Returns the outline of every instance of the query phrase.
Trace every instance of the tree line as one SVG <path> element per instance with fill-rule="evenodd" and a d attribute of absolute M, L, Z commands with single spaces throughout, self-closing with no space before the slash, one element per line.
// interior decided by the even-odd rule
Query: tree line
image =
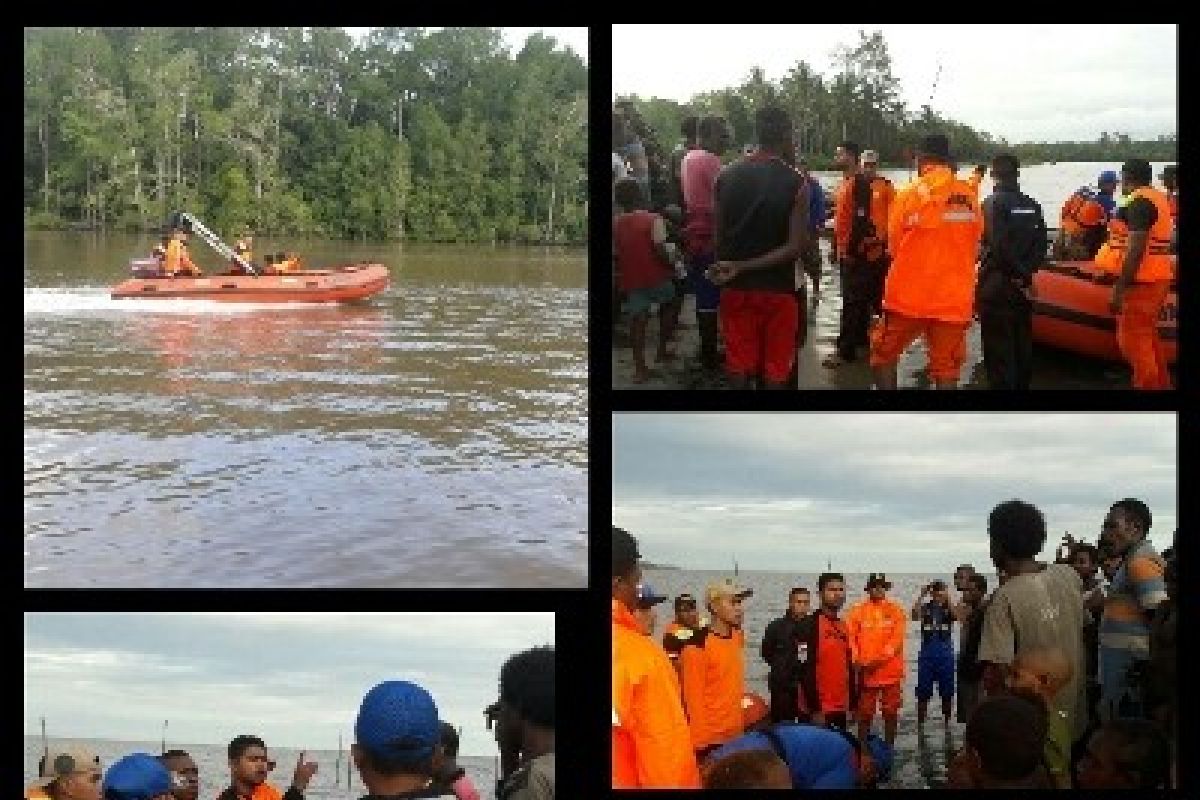
<path fill-rule="evenodd" d="M 581 57 L 541 34 L 532 35 L 516 54 L 507 50 L 498 28 L 376 28 L 358 42 L 340 28 L 74 28 L 26 28 L 24 32 L 24 201 L 27 227 L 157 230 L 172 209 L 189 210 L 223 233 L 247 225 L 259 233 L 379 240 L 572 243 L 586 241 L 587 180 L 587 68 Z"/>
<path fill-rule="evenodd" d="M 685 115 L 722 115 L 730 124 L 737 144 L 754 142 L 754 112 L 768 101 L 786 108 L 793 118 L 797 154 L 805 156 L 813 169 L 834 169 L 833 153 L 838 143 L 847 139 L 876 150 L 885 164 L 900 165 L 908 163 L 921 137 L 935 132 L 947 134 L 960 164 L 982 163 L 1002 149 L 1014 151 L 1024 163 L 1048 161 L 1121 161 L 1135 156 L 1158 162 L 1177 159 L 1177 136 L 1162 136 L 1152 141 L 1130 141 L 1128 135 L 1105 131 L 1097 142 L 1012 143 L 938 114 L 927 103 L 912 111 L 901 99 L 901 84 L 892 71 L 892 62 L 882 32 L 859 32 L 857 43 L 838 45 L 833 52 L 834 76 L 828 79 L 802 60 L 776 82 L 767 81 L 763 69 L 754 67 L 743 84 L 698 94 L 687 104 L 659 98 L 618 97 L 632 102 L 653 134 L 660 151 L 668 153 L 680 138 L 680 126 Z"/>

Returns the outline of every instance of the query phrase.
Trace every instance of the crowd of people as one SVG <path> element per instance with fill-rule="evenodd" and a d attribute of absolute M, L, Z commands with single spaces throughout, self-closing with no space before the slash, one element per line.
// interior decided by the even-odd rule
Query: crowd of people
<path fill-rule="evenodd" d="M 936 686 L 942 724 L 965 723 L 965 741 L 947 766 L 947 788 L 1175 788 L 1178 734 L 1175 631 L 1177 594 L 1175 546 L 1158 555 L 1148 537 L 1153 517 L 1142 501 L 1128 497 L 1110 505 L 1095 545 L 1065 535 L 1051 564 L 1036 560 L 1048 540 L 1044 517 L 1035 506 L 1017 499 L 997 504 L 986 521 L 991 556 L 999 581 L 989 594 L 988 578 L 966 563 L 956 569 L 951 584 L 934 579 L 908 607 L 887 596 L 893 585 L 882 572 L 869 574 L 863 598 L 846 609 L 846 576 L 831 571 L 820 575 L 815 588 L 791 588 L 785 613 L 766 627 L 758 653 L 768 667 L 768 702 L 746 689 L 744 602 L 754 591 L 729 579 L 709 584 L 701 597 L 708 619 L 701 618 L 697 597 L 684 593 L 674 598 L 675 617 L 658 640 L 654 608 L 668 599 L 642 581 L 637 540 L 623 528 L 612 527 L 612 787 L 619 788 L 872 788 L 888 780 L 895 764 L 894 746 L 905 681 L 905 641 L 909 623 L 919 625 L 916 688 L 918 730 L 924 729 Z M 959 627 L 959 651 L 954 653 L 953 627 Z M 877 712 L 883 720 L 878 734 L 873 725 Z"/>
<path fill-rule="evenodd" d="M 445 798 L 449 800 L 479 800 L 480 794 L 457 760 L 460 735 L 453 725 L 439 719 L 437 704 L 426 689 L 412 682 L 391 679 L 374 686 L 362 700 L 355 723 L 350 755 L 369 798 Z M 512 655 L 500 669 L 498 700 L 483 711 L 488 727 L 494 729 L 500 760 L 500 771 L 493 796 L 498 800 L 553 800 L 555 780 L 555 662 L 553 646 L 540 646 Z M 25 790 L 25 800 L 199 800 L 201 772 L 190 752 L 174 748 L 158 755 L 131 753 L 104 767 L 99 756 L 85 745 L 69 744 L 47 749 L 39 764 L 39 778 Z M 255 735 L 239 735 L 228 744 L 229 781 L 216 796 L 217 800 L 303 800 L 319 765 L 301 752 L 286 790 L 281 792 L 266 781 L 277 764 L 269 757 L 265 740 Z"/>
<path fill-rule="evenodd" d="M 797 386 L 797 353 L 805 342 L 809 280 L 813 283 L 812 303 L 818 302 L 822 259 L 816 243 L 832 216 L 831 263 L 838 265 L 842 302 L 836 346 L 821 362 L 829 370 L 857 360 L 866 351 L 877 389 L 896 388 L 896 364 L 906 348 L 922 336 L 927 344 L 929 377 L 936 388 L 957 388 L 965 359 L 967 328 L 978 318 L 989 389 L 1029 389 L 1032 373 L 1034 274 L 1046 261 L 1051 238 L 1039 204 L 1019 189 L 1019 159 L 1004 151 L 961 178 L 946 135 L 922 137 L 916 155 L 916 179 L 899 189 L 878 173 L 879 154 L 850 140 L 839 144 L 834 156 L 843 174 L 831 202 L 794 149 L 793 120 L 780 106 L 764 105 L 756 114 L 756 147 L 730 160 L 732 137 L 728 122 L 719 116 L 687 117 L 682 124 L 682 141 L 670 155 L 661 152 L 633 103 L 620 102 L 613 109 L 613 218 L 614 308 L 627 313 L 634 360 L 633 383 L 645 383 L 653 374 L 644 354 L 648 319 L 657 307 L 660 321 L 656 363 L 670 362 L 684 293 L 694 294 L 702 387 L 782 389 Z M 1134 389 L 1167 389 L 1172 385 L 1156 323 L 1176 274 L 1177 170 L 1171 165 L 1159 177 L 1165 189 L 1154 187 L 1150 162 L 1134 157 L 1120 167 L 1121 198 L 1117 198 L 1118 173 L 1102 172 L 1097 191 L 1081 187 L 1063 206 L 1053 254 L 1061 260 L 1090 260 L 1111 286 L 1110 312 L 1115 316 L 1117 345 L 1131 369 Z M 980 184 L 990 170 L 994 193 L 980 201 Z"/>

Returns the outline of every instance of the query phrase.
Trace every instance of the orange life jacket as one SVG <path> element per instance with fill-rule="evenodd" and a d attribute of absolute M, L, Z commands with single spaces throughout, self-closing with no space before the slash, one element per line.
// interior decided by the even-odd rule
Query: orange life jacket
<path fill-rule="evenodd" d="M 618 600 L 612 599 L 612 788 L 672 788 L 695 789 L 700 787 L 700 779 L 687 721 L 684 715 L 677 675 L 661 646 L 641 633 L 633 614 Z"/>
<path fill-rule="evenodd" d="M 887 243 L 893 259 L 885 281 L 883 308 L 911 317 L 966 324 L 972 317 L 978 250 L 983 228 L 982 214 L 975 190 L 966 181 L 956 178 L 947 166 L 935 165 L 926 168 L 920 176 L 897 193 L 891 205 Z"/>
<path fill-rule="evenodd" d="M 1060 212 L 1060 227 L 1067 234 L 1074 236 L 1080 236 L 1089 230 L 1104 226 L 1107 221 L 1108 216 L 1103 205 L 1093 196 L 1081 189 L 1073 193 L 1064 204 Z"/>
<path fill-rule="evenodd" d="M 1173 220 L 1168 199 L 1163 192 L 1148 186 L 1143 186 L 1131 193 L 1129 200 L 1143 198 L 1153 203 L 1157 212 L 1157 218 L 1148 233 L 1148 241 L 1145 253 L 1134 277 L 1134 282 L 1147 283 L 1172 279 L 1174 271 L 1172 258 L 1170 254 Z M 1127 202 L 1110 221 L 1108 227 L 1108 238 L 1095 257 L 1095 264 L 1100 271 L 1120 276 L 1128 244 L 1129 230 L 1122 213 Z"/>
<path fill-rule="evenodd" d="M 166 275 L 189 274 L 199 274 L 199 271 L 191 260 L 185 245 L 178 240 L 173 239 L 167 244 L 163 265 L 163 270 Z"/>

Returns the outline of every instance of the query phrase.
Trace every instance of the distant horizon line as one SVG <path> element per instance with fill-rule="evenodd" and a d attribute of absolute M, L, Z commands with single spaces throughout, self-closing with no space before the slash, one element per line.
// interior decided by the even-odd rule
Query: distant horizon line
<path fill-rule="evenodd" d="M 140 744 L 153 741 L 148 739 L 133 739 L 110 737 L 84 736 L 69 736 L 47 735 L 46 740 L 51 741 L 86 742 L 102 742 Z M 315 752 L 338 752 L 337 747 L 314 747 L 310 746 L 302 747 L 283 744 L 273 745 L 268 743 L 268 752 L 273 748 L 279 749 L 300 751 L 308 753 Z M 186 749 L 190 747 L 208 747 L 227 748 L 230 742 L 218 743 L 192 742 L 188 743 L 168 742 L 168 749 Z M 23 734 L 26 739 L 42 740 L 41 732 L 27 733 Z M 492 755 L 466 754 L 460 752 L 460 756 L 475 758 L 488 758 Z M 352 739 L 343 746 L 343 752 L 349 754 L 349 745 L 353 743 Z M 161 744 L 161 737 L 157 743 Z"/>

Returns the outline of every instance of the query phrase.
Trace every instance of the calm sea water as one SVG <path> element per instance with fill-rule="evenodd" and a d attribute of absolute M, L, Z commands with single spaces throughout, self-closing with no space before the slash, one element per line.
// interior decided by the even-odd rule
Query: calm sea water
<path fill-rule="evenodd" d="M 917 732 L 915 692 L 920 635 L 918 624 L 909 621 L 904 653 L 906 665 L 902 701 L 895 744 L 895 760 L 889 788 L 936 788 L 944 785 L 947 760 L 962 746 L 965 726 L 952 720 L 948 730 L 943 728 L 938 694 L 931 701 L 924 734 Z M 746 645 L 745 660 L 747 689 L 770 699 L 767 683 L 768 666 L 758 654 L 763 634 L 769 622 L 785 614 L 789 590 L 796 585 L 810 589 L 815 609 L 818 572 L 797 574 L 743 571 L 735 579 L 742 585 L 755 591 L 755 595 L 744 602 Z M 701 599 L 708 583 L 731 576 L 729 572 L 646 569 L 642 577 L 658 591 L 672 599 L 685 591 Z M 887 574 L 894 586 L 887 595 L 908 610 L 926 583 L 939 578 L 952 585 L 953 571 L 952 566 L 946 574 Z M 867 596 L 864 589 L 867 573 L 845 573 L 847 593 L 841 616 L 854 604 Z M 657 638 L 674 614 L 669 600 L 658 606 Z M 985 572 L 990 593 L 997 585 L 995 576 Z M 882 736 L 882 721 L 876 713 L 873 730 Z M 954 625 L 953 637 L 956 653 L 959 645 L 959 625 Z M 951 591 L 952 601 L 958 601 L 958 592 Z M 985 565 L 975 564 L 977 569 L 985 569 Z"/>
<path fill-rule="evenodd" d="M 340 771 L 336 769 L 338 762 L 337 751 L 306 751 L 306 759 L 318 762 L 318 770 L 309 785 L 305 800 L 356 800 L 367 793 L 356 772 L 352 768 L 348 785 L 346 771 L 348 754 L 342 754 Z M 229 785 L 229 769 L 225 745 L 204 744 L 198 745 L 183 745 L 168 741 L 168 748 L 187 750 L 199 767 L 201 800 L 214 797 Z M 117 759 L 134 752 L 161 753 L 161 742 L 140 742 L 99 739 L 61 739 L 49 737 L 51 747 L 57 742 L 77 742 L 94 750 L 106 767 Z M 484 800 L 492 800 L 496 774 L 495 759 L 480 757 L 461 757 L 457 762 L 464 769 Z M 267 781 L 282 791 L 288 787 L 299 754 L 299 750 L 271 747 L 268 741 L 268 753 L 279 764 Z M 24 736 L 24 786 L 36 779 L 38 764 L 43 752 L 42 739 L 38 736 Z"/>
<path fill-rule="evenodd" d="M 393 286 L 363 305 L 309 307 L 109 300 L 107 288 L 125 277 L 128 259 L 150 252 L 150 237 L 27 232 L 24 259 L 24 570 L 26 586 L 584 586 L 586 579 L 586 257 L 580 250 L 376 245 L 329 242 L 258 242 L 259 253 L 294 248 L 313 268 L 352 261 L 378 260 L 391 268 Z M 207 272 L 218 269 L 217 257 L 197 242 L 194 255 Z"/>

